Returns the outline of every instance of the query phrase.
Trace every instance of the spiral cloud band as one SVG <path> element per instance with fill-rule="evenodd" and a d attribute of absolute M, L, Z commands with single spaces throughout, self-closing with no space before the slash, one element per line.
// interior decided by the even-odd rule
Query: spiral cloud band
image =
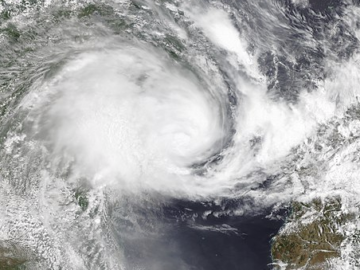
<path fill-rule="evenodd" d="M 358 108 L 359 84 L 359 6 L 346 2 L 325 10 L 313 1 L 176 1 L 129 0 L 99 1 L 6 1 L 1 1 L 0 16 L 0 212 L 0 269 L 3 262 L 28 269 L 125 269 L 168 270 L 269 269 L 274 264 L 281 268 L 285 263 L 270 255 L 273 238 L 300 232 L 293 229 L 314 223 L 329 200 L 337 203 L 342 222 L 333 226 L 342 248 L 330 254 L 338 255 L 325 261 L 329 269 L 355 269 L 360 227 L 358 164 L 359 112 Z M 307 208 L 302 212 L 306 221 L 293 219 L 299 206 Z"/>

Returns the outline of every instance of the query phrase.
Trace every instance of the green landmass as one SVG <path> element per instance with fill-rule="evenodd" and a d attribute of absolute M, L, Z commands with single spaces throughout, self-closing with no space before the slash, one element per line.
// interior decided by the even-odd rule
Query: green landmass
<path fill-rule="evenodd" d="M 97 14 L 105 17 L 114 15 L 114 11 L 112 7 L 108 5 L 102 4 L 103 5 L 89 4 L 80 10 L 78 16 L 80 18 L 84 17 L 88 17 L 92 15 Z"/>
<path fill-rule="evenodd" d="M 14 249 L 14 247 L 0 247 L 0 269 L 3 270 L 24 270 L 25 268 L 24 264 L 27 262 L 27 259 L 21 255 L 20 255 L 18 250 Z"/>
<path fill-rule="evenodd" d="M 86 211 L 89 205 L 89 202 L 85 192 L 83 191 L 77 190 L 75 193 L 75 198 L 77 203 L 80 207 L 82 211 Z"/>

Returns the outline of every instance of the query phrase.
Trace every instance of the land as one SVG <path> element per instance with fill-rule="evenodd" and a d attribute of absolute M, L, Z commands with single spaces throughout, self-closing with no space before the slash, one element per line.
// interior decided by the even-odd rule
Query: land
<path fill-rule="evenodd" d="M 291 206 L 292 210 L 283 229 L 273 238 L 272 245 L 272 255 L 275 265 L 275 269 L 284 269 L 289 270 L 294 269 L 304 269 L 319 270 L 328 269 L 328 260 L 340 256 L 340 247 L 346 236 L 340 227 L 355 217 L 350 214 L 344 214 L 341 210 L 341 198 L 334 198 L 324 200 L 316 199 L 309 203 L 293 202 Z M 285 268 L 280 267 L 281 264 L 286 265 Z"/>

